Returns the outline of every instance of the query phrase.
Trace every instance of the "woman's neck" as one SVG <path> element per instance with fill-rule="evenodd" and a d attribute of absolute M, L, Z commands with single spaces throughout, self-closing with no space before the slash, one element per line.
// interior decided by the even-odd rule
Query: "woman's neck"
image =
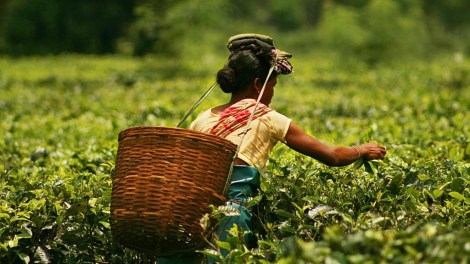
<path fill-rule="evenodd" d="M 238 95 L 232 94 L 232 96 L 229 102 L 226 104 L 215 107 L 211 109 L 212 113 L 219 114 L 225 110 L 225 109 L 238 102 L 245 99 L 254 99 L 256 100 L 257 98 L 253 96 L 248 96 L 245 94 L 236 94 Z"/>
<path fill-rule="evenodd" d="M 240 101 L 244 99 L 249 99 L 249 98 L 253 99 L 257 99 L 257 95 L 253 94 L 245 93 L 242 93 L 238 94 L 232 94 L 231 98 L 228 104 L 231 105 Z"/>

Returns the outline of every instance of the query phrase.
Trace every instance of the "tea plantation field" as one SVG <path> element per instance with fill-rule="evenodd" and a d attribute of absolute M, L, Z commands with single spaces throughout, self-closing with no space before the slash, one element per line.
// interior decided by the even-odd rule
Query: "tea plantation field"
<path fill-rule="evenodd" d="M 462 56 L 450 54 L 424 62 L 409 62 L 371 67 L 357 62 L 339 62 L 326 56 L 298 56 L 293 59 L 295 74 L 279 78 L 271 106 L 291 118 L 310 134 L 327 143 L 348 146 L 371 140 L 386 145 L 388 153 L 384 161 L 332 169 L 278 144 L 274 150 L 262 182 L 262 193 L 249 203 L 260 220 L 258 249 L 247 250 L 240 241 L 236 229 L 228 242 L 209 246 L 203 253 L 219 257 L 222 263 L 390 263 L 466 263 L 470 261 L 470 61 Z M 149 125 L 174 127 L 185 113 L 213 82 L 216 71 L 223 65 L 225 58 L 208 57 L 198 61 L 181 62 L 176 59 L 78 56 L 74 54 L 48 57 L 0 58 L 0 263 L 135 263 L 154 260 L 114 243 L 109 225 L 112 174 L 117 147 L 117 133 L 130 126 Z M 212 105 L 226 103 L 228 96 L 215 90 L 185 124 L 186 128 L 196 114 Z M 225 259 L 218 254 L 222 247 L 231 251 Z"/>

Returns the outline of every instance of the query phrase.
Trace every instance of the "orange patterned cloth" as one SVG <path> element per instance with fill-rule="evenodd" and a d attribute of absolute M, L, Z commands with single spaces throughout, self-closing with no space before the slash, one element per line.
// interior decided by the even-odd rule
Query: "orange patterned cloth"
<path fill-rule="evenodd" d="M 256 106 L 255 113 L 254 112 L 253 120 L 254 120 L 273 110 L 267 106 L 261 103 L 256 104 L 256 100 L 252 99 L 244 99 L 227 108 L 223 111 L 218 121 L 212 128 L 210 131 L 210 133 L 224 138 L 241 127 L 247 125 L 249 119 L 251 114 Z"/>

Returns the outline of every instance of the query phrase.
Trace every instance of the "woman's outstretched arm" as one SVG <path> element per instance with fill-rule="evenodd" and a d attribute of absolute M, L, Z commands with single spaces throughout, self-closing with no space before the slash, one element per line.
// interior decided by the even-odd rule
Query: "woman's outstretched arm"
<path fill-rule="evenodd" d="M 386 153 L 386 148 L 375 143 L 369 143 L 353 147 L 329 146 L 321 142 L 310 136 L 297 126 L 295 124 L 291 123 L 287 133 L 285 137 L 286 143 L 289 147 L 298 152 L 311 157 L 329 166 L 344 166 L 352 163 L 362 157 L 366 160 L 383 159 Z"/>

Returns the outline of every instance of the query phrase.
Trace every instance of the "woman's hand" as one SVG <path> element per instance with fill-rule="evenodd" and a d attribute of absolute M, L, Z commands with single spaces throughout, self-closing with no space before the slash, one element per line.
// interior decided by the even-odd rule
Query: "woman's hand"
<path fill-rule="evenodd" d="M 386 148 L 383 146 L 378 145 L 377 143 L 371 142 L 356 147 L 359 151 L 361 155 L 361 157 L 365 160 L 383 159 L 386 154 Z"/>

